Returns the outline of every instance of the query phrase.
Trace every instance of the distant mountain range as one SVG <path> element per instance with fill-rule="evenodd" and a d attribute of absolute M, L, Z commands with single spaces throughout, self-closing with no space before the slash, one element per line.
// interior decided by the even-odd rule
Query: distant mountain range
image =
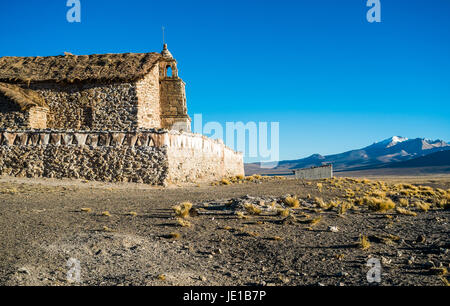
<path fill-rule="evenodd" d="M 269 171 L 260 168 L 260 163 L 246 164 L 245 166 L 247 174 L 264 173 L 288 172 L 294 169 L 318 166 L 331 163 L 336 171 L 367 169 L 386 167 L 391 164 L 409 161 L 416 159 L 419 161 L 412 162 L 410 168 L 413 164 L 419 167 L 421 163 L 432 163 L 432 159 L 418 159 L 420 158 L 438 152 L 450 150 L 450 145 L 444 141 L 440 140 L 430 140 L 419 138 L 411 139 L 395 136 L 390 138 L 358 150 L 354 150 L 338 154 L 324 156 L 317 154 L 304 158 L 296 160 L 280 161 L 277 167 Z M 439 155 L 439 160 L 448 158 L 449 154 L 443 156 Z"/>

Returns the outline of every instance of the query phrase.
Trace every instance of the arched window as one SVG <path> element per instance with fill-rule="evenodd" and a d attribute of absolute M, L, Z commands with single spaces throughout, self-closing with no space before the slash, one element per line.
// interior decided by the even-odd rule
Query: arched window
<path fill-rule="evenodd" d="M 172 68 L 171 66 L 167 66 L 166 71 L 166 76 L 170 78 L 172 77 L 173 71 L 172 73 Z"/>

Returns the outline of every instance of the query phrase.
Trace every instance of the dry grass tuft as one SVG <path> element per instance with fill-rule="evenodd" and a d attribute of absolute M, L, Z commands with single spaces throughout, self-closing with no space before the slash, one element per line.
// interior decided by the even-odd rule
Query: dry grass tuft
<path fill-rule="evenodd" d="M 177 225 L 181 226 L 182 227 L 191 227 L 192 224 L 188 221 L 182 218 L 176 218 Z"/>
<path fill-rule="evenodd" d="M 311 225 L 312 226 L 316 225 L 321 222 L 322 218 L 322 216 L 321 218 L 320 216 L 316 218 L 303 221 L 302 222 L 302 223 Z"/>
<path fill-rule="evenodd" d="M 431 207 L 430 204 L 423 202 L 419 201 L 415 203 L 415 206 L 420 210 L 424 212 L 428 212 L 428 211 L 430 208 Z"/>
<path fill-rule="evenodd" d="M 323 184 L 321 183 L 317 183 L 317 185 L 316 185 L 318 189 L 319 192 L 322 192 L 323 186 Z"/>
<path fill-rule="evenodd" d="M 291 208 L 298 208 L 300 205 L 300 203 L 297 197 L 288 197 L 283 200 L 284 204 L 290 207 Z"/>
<path fill-rule="evenodd" d="M 409 200 L 405 198 L 400 198 L 399 201 L 400 206 L 403 207 L 409 207 Z"/>
<path fill-rule="evenodd" d="M 323 199 L 318 197 L 315 197 L 314 200 L 315 204 L 321 208 L 326 209 L 330 208 L 329 207 L 329 205 L 327 205 Z"/>
<path fill-rule="evenodd" d="M 223 178 L 220 182 L 220 184 L 225 185 L 230 185 L 232 184 L 230 180 L 226 178 Z"/>
<path fill-rule="evenodd" d="M 365 178 L 361 180 L 360 179 L 360 183 L 366 185 L 371 183 L 371 181 Z"/>
<path fill-rule="evenodd" d="M 352 209 L 353 207 L 352 203 L 346 202 L 344 201 L 339 207 L 338 214 L 343 215 L 347 212 L 348 209 Z"/>
<path fill-rule="evenodd" d="M 111 217 L 111 215 L 109 211 L 105 211 L 101 213 L 102 216 Z"/>
<path fill-rule="evenodd" d="M 417 216 L 417 213 L 413 212 L 403 208 L 399 207 L 397 207 L 396 210 L 397 213 L 403 215 L 413 216 Z"/>
<path fill-rule="evenodd" d="M 90 208 L 81 208 L 81 212 L 91 213 L 92 211 L 92 209 Z"/>
<path fill-rule="evenodd" d="M 386 192 L 381 191 L 377 190 L 375 191 L 373 191 L 370 195 L 371 197 L 380 198 L 386 198 Z"/>
<path fill-rule="evenodd" d="M 381 199 L 380 199 L 373 197 L 364 197 L 363 202 L 367 205 L 370 210 L 378 212 L 384 212 L 395 208 L 395 204 L 392 200 L 387 198 Z"/>
<path fill-rule="evenodd" d="M 447 280 L 448 279 L 443 276 L 440 276 L 441 281 L 443 282 L 445 286 L 450 286 L 450 282 Z"/>
<path fill-rule="evenodd" d="M 371 246 L 371 244 L 367 236 L 363 235 L 360 235 L 358 242 L 358 247 L 362 249 L 362 250 L 366 250 L 370 248 Z"/>
<path fill-rule="evenodd" d="M 138 213 L 133 211 L 130 212 L 126 214 L 129 216 L 134 217 L 138 216 Z"/>
<path fill-rule="evenodd" d="M 240 212 L 236 212 L 236 217 L 237 215 L 238 219 L 248 219 L 249 217 L 244 214 L 245 213 L 238 211 Z"/>
<path fill-rule="evenodd" d="M 157 279 L 163 281 L 167 280 L 166 279 L 166 276 L 163 274 L 161 274 L 157 276 Z"/>
<path fill-rule="evenodd" d="M 106 226 L 103 226 L 102 230 L 105 232 L 113 232 L 113 230 Z"/>
<path fill-rule="evenodd" d="M 173 207 L 172 209 L 174 210 L 175 214 L 176 217 L 186 219 L 184 218 L 188 218 L 190 214 L 190 212 L 193 206 L 193 204 L 189 202 L 184 202 L 180 204 Z"/>
<path fill-rule="evenodd" d="M 348 198 L 354 198 L 355 196 L 355 192 L 351 189 L 346 189 L 345 191 L 347 199 Z"/>
<path fill-rule="evenodd" d="M 262 210 L 258 207 L 252 204 L 245 204 L 244 206 L 247 212 L 253 215 L 260 215 L 262 212 Z"/>
<path fill-rule="evenodd" d="M 290 209 L 288 208 L 284 209 L 278 209 L 277 211 L 277 215 L 283 217 L 288 217 L 290 214 Z"/>

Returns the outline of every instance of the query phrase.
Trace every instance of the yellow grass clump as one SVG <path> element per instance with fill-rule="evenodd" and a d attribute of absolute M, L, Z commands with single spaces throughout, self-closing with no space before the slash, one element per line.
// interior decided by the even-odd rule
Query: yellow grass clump
<path fill-rule="evenodd" d="M 323 188 L 323 184 L 321 183 L 317 183 L 317 185 L 316 185 L 320 193 L 321 191 L 322 193 Z"/>
<path fill-rule="evenodd" d="M 430 208 L 430 204 L 423 202 L 419 202 L 421 201 L 417 202 L 416 201 L 415 205 L 418 209 L 424 212 L 428 212 L 428 211 Z"/>
<path fill-rule="evenodd" d="M 236 217 L 237 215 L 238 219 L 248 219 L 249 217 L 244 214 L 245 213 L 238 211 L 240 212 L 236 212 Z"/>
<path fill-rule="evenodd" d="M 399 201 L 400 206 L 403 207 L 409 207 L 409 200 L 405 198 L 400 198 Z"/>
<path fill-rule="evenodd" d="M 283 200 L 283 203 L 292 208 L 298 208 L 300 205 L 300 203 L 297 197 L 288 197 Z"/>
<path fill-rule="evenodd" d="M 384 212 L 395 208 L 395 204 L 392 200 L 387 198 L 381 199 L 380 199 L 373 197 L 364 197 L 363 202 L 367 205 L 370 210 L 378 212 Z"/>
<path fill-rule="evenodd" d="M 220 183 L 223 185 L 231 185 L 232 184 L 230 180 L 226 178 L 223 178 Z"/>
<path fill-rule="evenodd" d="M 339 201 L 330 201 L 330 203 L 328 205 L 327 210 L 332 210 L 332 209 L 340 206 L 341 204 L 341 202 Z"/>
<path fill-rule="evenodd" d="M 189 202 L 184 202 L 180 204 L 173 207 L 172 209 L 174 210 L 175 214 L 176 217 L 181 218 L 188 218 L 191 210 L 193 206 L 193 204 Z"/>
<path fill-rule="evenodd" d="M 103 231 L 106 232 L 113 232 L 113 230 L 106 226 L 103 226 Z"/>
<path fill-rule="evenodd" d="M 377 190 L 375 191 L 374 191 L 369 195 L 376 198 L 385 198 L 386 196 L 386 192 L 381 191 Z"/>
<path fill-rule="evenodd" d="M 92 209 L 90 208 L 81 208 L 81 212 L 91 213 L 92 211 Z"/>
<path fill-rule="evenodd" d="M 358 243 L 359 248 L 363 249 L 361 250 L 366 250 L 370 248 L 371 246 L 371 244 L 367 236 L 363 235 L 360 235 Z"/>
<path fill-rule="evenodd" d="M 401 184 L 401 188 L 403 189 L 407 189 L 416 191 L 419 190 L 419 187 L 409 184 Z"/>
<path fill-rule="evenodd" d="M 138 213 L 133 211 L 130 212 L 126 214 L 129 216 L 134 217 L 138 216 Z"/>
<path fill-rule="evenodd" d="M 277 211 L 277 215 L 283 217 L 288 217 L 290 214 L 290 209 L 288 208 L 284 209 L 278 209 Z"/>
<path fill-rule="evenodd" d="M 347 189 L 345 190 L 346 194 L 346 197 L 350 198 L 354 198 L 355 196 L 355 192 L 351 189 Z"/>
<path fill-rule="evenodd" d="M 397 213 L 403 215 L 413 216 L 417 216 L 417 213 L 411 211 L 400 207 L 397 207 L 396 210 Z"/>
<path fill-rule="evenodd" d="M 239 180 L 244 180 L 245 178 L 245 176 L 243 175 L 238 175 L 235 177 Z"/>
<path fill-rule="evenodd" d="M 245 204 L 244 206 L 247 212 L 253 215 L 260 215 L 262 212 L 262 210 L 258 207 L 256 205 L 250 204 Z"/>
<path fill-rule="evenodd" d="M 317 225 L 322 219 L 322 217 L 317 217 L 319 218 L 315 218 L 309 221 L 309 224 L 312 225 Z"/>
<path fill-rule="evenodd" d="M 188 221 L 182 218 L 177 218 L 176 221 L 179 226 L 184 227 L 191 227 L 191 223 Z"/>
<path fill-rule="evenodd" d="M 112 217 L 111 216 L 111 215 L 109 211 L 104 211 L 103 213 L 102 211 L 102 216 Z"/>
<path fill-rule="evenodd" d="M 349 209 L 353 208 L 353 205 L 351 203 L 344 201 L 339 207 L 338 213 L 341 215 L 344 215 L 347 211 Z"/>
<path fill-rule="evenodd" d="M 316 197 L 315 196 L 314 201 L 316 204 L 317 205 L 321 208 L 325 208 L 325 209 L 329 207 L 324 201 L 322 198 Z"/>

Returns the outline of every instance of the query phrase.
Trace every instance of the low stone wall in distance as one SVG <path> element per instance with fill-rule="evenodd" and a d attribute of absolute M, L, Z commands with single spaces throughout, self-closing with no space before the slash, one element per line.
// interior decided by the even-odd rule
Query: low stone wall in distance
<path fill-rule="evenodd" d="M 332 178 L 333 176 L 333 169 L 332 165 L 323 165 L 325 166 L 316 167 L 301 169 L 294 170 L 295 175 L 296 179 L 308 179 L 312 180 L 319 179 L 323 179 Z"/>
<path fill-rule="evenodd" d="M 168 183 L 185 182 L 196 182 L 219 179 L 225 176 L 244 174 L 242 154 L 234 152 L 222 143 L 200 135 L 164 131 L 166 130 L 146 130 L 131 132 L 115 132 L 40 130 L 18 131 L 0 130 L 0 175 L 8 175 L 22 177 L 72 178 L 108 182 L 132 182 L 156 185 L 164 185 Z"/>

